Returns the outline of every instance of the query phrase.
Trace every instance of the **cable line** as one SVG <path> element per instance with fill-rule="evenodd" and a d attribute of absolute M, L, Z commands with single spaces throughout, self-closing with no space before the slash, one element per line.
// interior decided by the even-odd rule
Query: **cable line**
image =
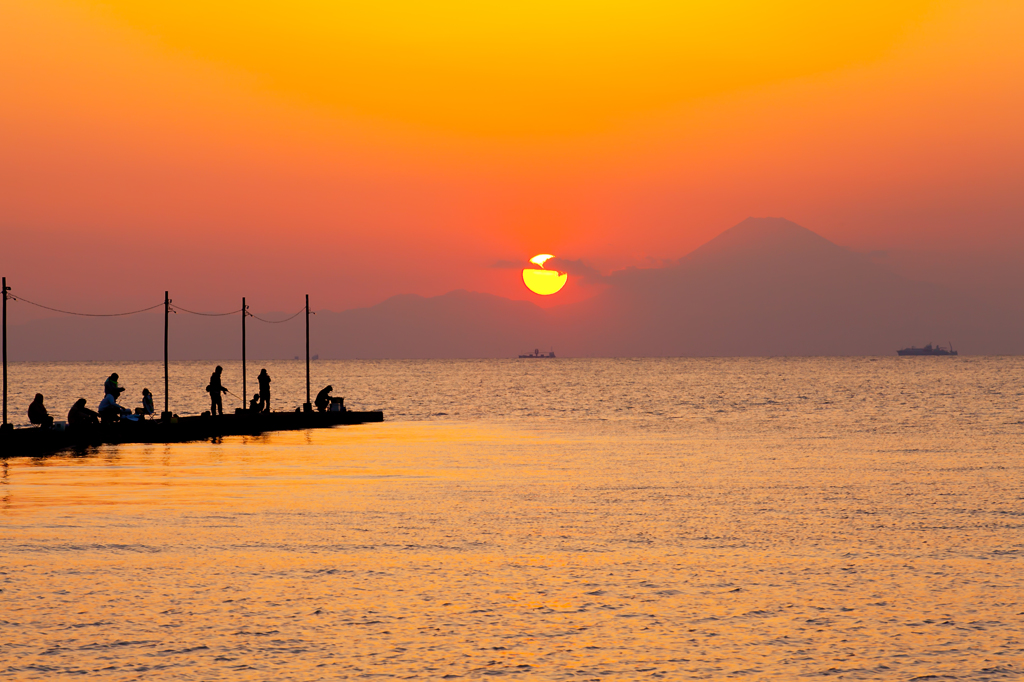
<path fill-rule="evenodd" d="M 171 305 L 172 308 L 179 311 L 191 314 L 203 316 L 223 316 L 236 315 L 243 310 L 240 308 L 231 312 L 219 313 L 207 313 L 192 311 L 181 307 L 177 305 Z"/>
<path fill-rule="evenodd" d="M 104 314 L 84 313 L 64 310 L 51 307 L 36 303 L 23 297 L 7 294 L 11 300 L 24 302 L 37 307 L 59 313 L 78 316 L 101 317 L 129 316 L 158 308 L 164 305 L 162 302 L 153 306 L 146 308 L 129 312 Z"/>
<path fill-rule="evenodd" d="M 256 314 L 249 313 L 249 316 L 253 318 L 262 322 L 276 324 L 285 322 L 289 321 L 294 318 L 306 311 L 305 307 L 304 307 L 291 316 L 282 320 L 272 321 L 274 320 L 267 320 L 255 315 Z"/>

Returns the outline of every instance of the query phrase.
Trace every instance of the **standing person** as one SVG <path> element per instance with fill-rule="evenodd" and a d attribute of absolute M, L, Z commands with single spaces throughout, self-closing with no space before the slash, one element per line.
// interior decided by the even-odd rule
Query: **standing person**
<path fill-rule="evenodd" d="M 218 413 L 223 416 L 222 398 L 222 394 L 227 392 L 227 389 L 222 386 L 221 379 L 223 368 L 218 365 L 211 376 L 209 384 L 205 389 L 210 393 L 211 401 L 211 415 L 216 416 Z"/>
<path fill-rule="evenodd" d="M 44 396 L 38 392 L 28 409 L 28 415 L 30 423 L 38 425 L 43 429 L 49 429 L 52 425 L 54 420 L 48 413 L 43 402 Z"/>
<path fill-rule="evenodd" d="M 259 402 L 260 411 L 270 413 L 270 385 L 271 379 L 267 373 L 267 369 L 263 368 L 258 376 L 259 391 L 260 403 Z"/>
<path fill-rule="evenodd" d="M 120 389 L 118 383 L 119 375 L 115 372 L 110 375 L 105 381 L 104 386 L 104 395 L 114 394 L 116 399 L 119 396 Z"/>

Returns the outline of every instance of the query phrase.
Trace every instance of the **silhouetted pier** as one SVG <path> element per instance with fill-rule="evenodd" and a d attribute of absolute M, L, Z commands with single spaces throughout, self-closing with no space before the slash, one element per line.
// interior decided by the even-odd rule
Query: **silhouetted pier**
<path fill-rule="evenodd" d="M 62 310 L 13 296 L 5 276 L 0 283 L 2 298 L 2 355 L 3 401 L 0 428 L 0 458 L 47 453 L 68 449 L 113 444 L 142 443 L 146 444 L 196 441 L 228 436 L 255 435 L 271 431 L 298 430 L 383 421 L 383 411 L 355 411 L 344 409 L 341 399 L 331 400 L 330 411 L 313 411 L 310 382 L 309 319 L 314 313 L 310 310 L 308 293 L 302 309 L 284 320 L 266 320 L 251 313 L 243 296 L 240 309 L 222 313 L 195 312 L 173 304 L 167 291 L 162 302 L 143 309 L 120 313 L 97 314 Z M 162 306 L 164 315 L 163 359 L 164 365 L 164 409 L 158 419 L 128 417 L 115 423 L 79 424 L 49 428 L 28 427 L 15 429 L 8 419 L 7 336 L 7 305 L 9 300 L 20 300 L 37 307 L 63 314 L 96 317 L 112 317 L 139 314 Z M 242 400 L 244 406 L 233 414 L 178 417 L 170 409 L 168 333 L 170 315 L 177 312 L 214 317 L 241 314 Z M 248 397 L 246 370 L 246 318 L 251 317 L 262 322 L 274 324 L 287 322 L 305 312 L 306 396 L 301 410 L 293 412 L 254 411 L 245 409 L 245 401 Z"/>

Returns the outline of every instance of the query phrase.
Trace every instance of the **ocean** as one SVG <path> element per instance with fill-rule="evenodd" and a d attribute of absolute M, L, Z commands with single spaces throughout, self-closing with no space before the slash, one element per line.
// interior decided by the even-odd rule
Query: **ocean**
<path fill-rule="evenodd" d="M 384 409 L 385 423 L 178 444 L 110 446 L 46 457 L 5 459 L 0 472 L 0 675 L 14 679 L 205 680 L 476 679 L 503 676 L 524 680 L 687 679 L 1003 680 L 1024 678 L 1024 357 L 864 358 L 604 359 L 313 362 L 313 393 L 329 382 L 352 409 Z M 106 376 L 116 370 L 127 390 L 121 403 L 134 408 L 144 386 L 164 405 L 161 363 L 17 363 L 11 366 L 11 417 L 20 425 L 36 391 L 59 420 L 78 396 L 96 408 Z M 205 387 L 215 362 L 171 364 L 170 408 L 183 416 L 209 409 Z M 305 401 L 304 362 L 249 362 L 249 394 L 261 366 L 273 377 L 273 408 L 292 410 Z M 223 362 L 225 387 L 242 397 L 239 362 Z"/>

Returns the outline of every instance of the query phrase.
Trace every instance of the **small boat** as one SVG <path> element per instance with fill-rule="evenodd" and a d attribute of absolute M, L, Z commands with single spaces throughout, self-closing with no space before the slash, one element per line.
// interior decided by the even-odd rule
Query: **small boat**
<path fill-rule="evenodd" d="M 952 348 L 952 343 L 946 348 L 936 345 L 929 344 L 922 348 L 912 347 L 897 350 L 898 356 L 957 356 L 958 352 Z"/>
<path fill-rule="evenodd" d="M 522 354 L 518 356 L 521 359 L 549 358 L 554 358 L 556 357 L 553 350 L 547 354 L 544 354 L 539 351 L 539 349 L 535 349 L 532 354 Z"/>

